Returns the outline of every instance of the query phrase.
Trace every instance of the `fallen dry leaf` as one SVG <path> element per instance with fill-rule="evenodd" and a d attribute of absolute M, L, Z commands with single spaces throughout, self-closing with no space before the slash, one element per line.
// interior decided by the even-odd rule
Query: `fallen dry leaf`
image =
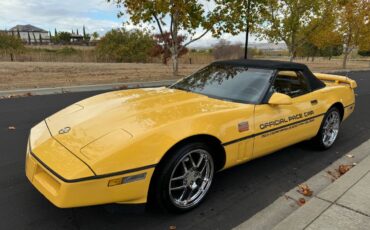
<path fill-rule="evenodd" d="M 176 230 L 176 226 L 171 226 L 170 225 L 169 230 Z"/>
<path fill-rule="evenodd" d="M 28 93 L 22 94 L 9 95 L 5 96 L 1 96 L 0 99 L 13 99 L 18 98 L 29 97 L 33 96 L 33 94 L 29 92 Z"/>
<path fill-rule="evenodd" d="M 350 154 L 345 155 L 349 158 L 354 158 L 354 156 Z"/>
<path fill-rule="evenodd" d="M 355 162 L 351 165 L 356 166 L 358 164 Z"/>
<path fill-rule="evenodd" d="M 10 99 L 12 97 L 8 95 L 9 96 L 1 96 L 0 99 Z"/>
<path fill-rule="evenodd" d="M 9 126 L 8 129 L 9 130 L 15 130 L 17 129 L 13 126 Z"/>
<path fill-rule="evenodd" d="M 306 201 L 304 198 L 300 198 L 298 201 L 298 205 L 302 206 L 303 205 L 307 202 Z"/>
<path fill-rule="evenodd" d="M 328 172 L 327 170 L 327 174 L 333 177 L 331 178 L 335 180 L 339 178 L 340 177 L 336 175 L 336 173 L 329 170 Z"/>
<path fill-rule="evenodd" d="M 350 165 L 340 165 L 338 169 L 338 171 L 340 174 L 341 175 L 345 174 L 347 172 L 351 169 L 352 166 Z"/>
<path fill-rule="evenodd" d="M 299 184 L 301 185 L 298 185 L 299 190 L 296 190 L 300 193 L 305 196 L 312 196 L 313 192 L 308 186 L 309 185 L 303 184 Z"/>
<path fill-rule="evenodd" d="M 307 201 L 303 198 L 301 198 L 297 200 L 295 198 L 288 196 L 290 195 L 284 194 L 284 196 L 288 201 L 289 199 L 294 201 L 297 205 L 301 206 L 305 204 L 306 202 Z"/>

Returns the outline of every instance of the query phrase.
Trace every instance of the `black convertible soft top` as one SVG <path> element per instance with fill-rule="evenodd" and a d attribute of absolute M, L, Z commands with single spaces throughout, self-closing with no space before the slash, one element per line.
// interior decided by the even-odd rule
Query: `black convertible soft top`
<path fill-rule="evenodd" d="M 284 70 L 299 71 L 303 73 L 307 79 L 310 85 L 311 89 L 312 90 L 316 90 L 325 87 L 325 84 L 314 75 L 305 64 L 290 62 L 281 61 L 265 60 L 261 60 L 247 59 L 249 60 L 243 59 L 237 59 L 239 60 L 234 60 L 216 61 L 211 64 L 222 65 L 245 66 L 247 67 L 254 68 L 270 69 L 277 70 Z"/>

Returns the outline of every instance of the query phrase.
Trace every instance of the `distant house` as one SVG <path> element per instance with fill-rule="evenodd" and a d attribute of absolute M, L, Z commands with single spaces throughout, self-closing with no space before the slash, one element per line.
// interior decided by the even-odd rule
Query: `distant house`
<path fill-rule="evenodd" d="M 75 33 L 71 34 L 71 42 L 74 43 L 79 43 L 83 42 L 85 38 L 84 37 L 84 36 L 77 34 L 73 34 Z"/>
<path fill-rule="evenodd" d="M 17 25 L 6 32 L 9 34 L 15 36 L 19 36 L 25 43 L 32 44 L 43 44 L 41 43 L 47 44 L 51 42 L 50 36 L 48 31 L 42 29 L 29 24 L 27 25 Z"/>

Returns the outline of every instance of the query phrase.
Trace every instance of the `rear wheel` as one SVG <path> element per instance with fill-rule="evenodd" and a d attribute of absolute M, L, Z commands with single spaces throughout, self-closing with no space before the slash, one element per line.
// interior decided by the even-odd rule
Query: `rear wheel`
<path fill-rule="evenodd" d="M 176 212 L 185 212 L 197 206 L 203 201 L 207 194 L 213 181 L 214 169 L 214 161 L 209 149 L 204 143 L 192 143 L 183 146 L 174 151 L 170 157 L 163 162 L 155 175 L 152 191 L 152 201 L 154 200 L 157 204 L 169 211 Z"/>
<path fill-rule="evenodd" d="M 341 116 L 339 111 L 336 107 L 332 107 L 325 115 L 318 133 L 314 140 L 319 148 L 324 150 L 328 149 L 333 146 L 338 136 L 340 128 L 341 120 Z"/>

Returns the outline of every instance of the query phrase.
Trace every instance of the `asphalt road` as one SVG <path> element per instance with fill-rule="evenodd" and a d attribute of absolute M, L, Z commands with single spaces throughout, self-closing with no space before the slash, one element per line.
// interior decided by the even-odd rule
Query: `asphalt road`
<path fill-rule="evenodd" d="M 198 208 L 189 213 L 180 215 L 164 214 L 151 211 L 146 211 L 143 205 L 108 205 L 70 209 L 60 209 L 55 207 L 33 188 L 24 175 L 24 162 L 27 136 L 30 128 L 45 117 L 74 102 L 95 94 L 97 92 L 41 96 L 13 99 L 0 100 L 0 229 L 167 229 L 173 224 L 179 229 L 229 229 L 238 225 L 268 205 L 285 192 L 306 180 L 355 147 L 370 138 L 370 71 L 368 72 L 358 72 L 350 74 L 359 84 L 355 113 L 343 124 L 338 141 L 334 147 L 328 151 L 324 152 L 315 151 L 306 142 L 285 149 L 270 155 L 219 173 L 216 176 L 214 185 L 207 200 Z M 8 126 L 15 126 L 17 130 L 9 131 Z"/>

